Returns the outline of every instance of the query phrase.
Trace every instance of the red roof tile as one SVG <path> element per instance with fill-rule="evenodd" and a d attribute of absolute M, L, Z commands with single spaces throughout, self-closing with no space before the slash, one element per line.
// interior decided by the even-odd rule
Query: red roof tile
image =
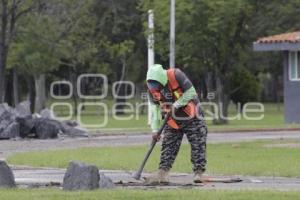
<path fill-rule="evenodd" d="M 276 35 L 265 37 L 260 38 L 255 42 L 260 43 L 300 43 L 300 31 L 296 32 L 293 32 L 287 33 Z"/>

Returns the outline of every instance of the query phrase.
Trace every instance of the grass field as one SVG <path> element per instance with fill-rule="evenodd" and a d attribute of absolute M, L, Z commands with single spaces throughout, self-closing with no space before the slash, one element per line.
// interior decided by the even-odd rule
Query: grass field
<path fill-rule="evenodd" d="M 264 146 L 267 144 L 277 144 L 290 141 L 275 140 L 273 141 L 237 143 L 233 144 L 214 144 L 208 145 L 208 174 L 240 175 L 273 176 L 300 177 L 300 164 L 299 160 L 300 154 L 299 149 L 295 148 L 272 148 Z M 74 150 L 58 150 L 43 152 L 33 152 L 16 154 L 8 158 L 8 163 L 16 165 L 29 165 L 34 166 L 66 168 L 70 160 L 78 160 L 97 165 L 101 169 L 132 170 L 136 170 L 140 164 L 148 148 L 147 146 L 134 146 L 130 147 L 114 147 L 92 148 L 82 148 Z M 174 172 L 191 172 L 190 153 L 190 149 L 189 145 L 183 145 L 172 170 Z M 146 171 L 154 171 L 157 167 L 159 159 L 159 148 L 155 148 L 154 152 L 146 166 Z M 300 142 L 300 141 L 292 141 L 293 143 Z"/>
<path fill-rule="evenodd" d="M 1 189 L 0 192 L 0 199 L 7 200 L 20 200 L 18 199 L 27 200 L 73 200 L 98 200 L 103 199 L 116 200 L 120 199 L 125 200 L 134 200 L 138 199 L 157 200 L 163 199 L 164 200 L 174 200 L 187 199 L 191 200 L 195 199 L 216 200 L 264 200 L 268 199 L 277 200 L 295 200 L 300 198 L 300 191 L 279 192 L 281 191 L 258 191 L 254 190 L 244 191 L 227 191 L 186 189 L 170 190 L 103 190 L 84 192 L 65 192 L 60 190 L 48 189 L 35 189 L 25 190 L 21 189 L 15 190 L 5 190 Z"/>
<path fill-rule="evenodd" d="M 96 106 L 86 106 L 85 109 L 80 116 L 80 120 L 81 121 L 83 126 L 92 129 L 97 129 L 103 132 L 110 132 L 119 133 L 119 131 L 124 132 L 148 132 L 151 130 L 147 124 L 147 114 L 137 114 L 136 111 L 130 113 L 129 111 L 118 119 L 112 116 L 111 111 L 111 101 L 105 101 L 101 103 L 108 105 L 107 110 L 107 118 L 103 117 L 104 109 Z M 293 128 L 300 128 L 300 125 L 286 125 L 284 122 L 284 115 L 283 104 L 264 104 L 265 112 L 263 113 L 265 117 L 261 120 L 246 120 L 242 115 L 241 119 L 230 120 L 228 124 L 224 125 L 213 125 L 211 120 L 207 120 L 209 131 L 222 131 L 239 130 L 260 129 Z M 67 115 L 68 112 L 65 107 L 57 107 L 55 111 L 57 115 L 63 116 Z M 229 108 L 229 116 L 232 117 L 238 115 L 235 107 L 232 103 Z M 261 113 L 252 113 L 251 116 L 259 116 Z M 95 125 L 95 127 L 90 127 L 90 125 Z M 79 120 L 76 116 L 74 119 Z M 104 123 L 106 119 L 108 123 Z"/>

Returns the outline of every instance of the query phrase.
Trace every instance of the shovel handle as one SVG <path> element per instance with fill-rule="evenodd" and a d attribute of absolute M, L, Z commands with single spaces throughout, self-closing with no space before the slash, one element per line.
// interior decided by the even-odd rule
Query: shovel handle
<path fill-rule="evenodd" d="M 145 156 L 145 157 L 138 171 L 134 174 L 133 178 L 135 178 L 137 180 L 141 179 L 140 178 L 146 163 L 152 152 L 157 142 L 157 141 L 153 139 L 151 144 L 150 148 Z M 161 135 L 166 125 L 171 114 L 171 112 L 167 113 L 164 119 L 163 123 L 157 133 L 157 135 Z"/>

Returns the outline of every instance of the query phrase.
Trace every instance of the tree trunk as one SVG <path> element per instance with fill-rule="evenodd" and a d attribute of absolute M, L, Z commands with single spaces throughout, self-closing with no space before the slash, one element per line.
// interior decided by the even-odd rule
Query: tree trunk
<path fill-rule="evenodd" d="M 217 119 L 213 120 L 213 123 L 216 124 L 224 124 L 228 123 L 227 116 L 228 118 L 228 114 L 229 98 L 225 91 L 224 83 L 218 74 L 216 77 L 216 101 L 218 109 L 218 115 Z"/>
<path fill-rule="evenodd" d="M 116 98 L 115 101 L 116 103 L 120 103 L 120 105 L 118 105 L 116 106 L 116 110 L 115 114 L 117 115 L 121 115 L 125 114 L 123 108 L 124 110 L 124 105 L 121 104 L 127 102 L 126 101 L 126 99 L 122 98 Z M 126 67 L 126 63 L 125 59 L 121 59 L 122 61 L 122 67 L 121 76 L 119 80 L 120 81 L 124 81 L 125 77 Z M 124 85 L 122 88 L 122 84 L 119 84 L 116 90 L 117 90 L 116 93 L 119 96 L 124 96 L 125 94 L 126 87 L 125 89 Z"/>
<path fill-rule="evenodd" d="M 18 103 L 19 105 L 19 91 L 18 76 L 17 69 L 15 68 L 13 68 L 13 89 L 14 103 L 15 107 Z"/>
<path fill-rule="evenodd" d="M 5 100 L 5 77 L 6 59 L 6 53 L 7 47 L 6 49 L 7 23 L 7 6 L 8 2 L 6 1 L 2 1 L 1 10 L 1 27 L 0 46 L 0 103 L 3 103 Z"/>
<path fill-rule="evenodd" d="M 77 116 L 78 112 L 77 113 L 78 100 L 77 85 L 77 77 L 76 73 L 72 72 L 70 72 L 70 78 L 73 88 L 73 93 L 72 97 L 74 104 L 73 108 L 73 112 L 74 116 Z"/>
<path fill-rule="evenodd" d="M 5 88 L 4 95 L 4 102 L 6 102 L 9 106 L 13 106 L 13 92 L 11 88 L 13 87 L 13 73 L 11 69 L 10 71 L 9 69 L 8 74 L 5 80 L 4 87 Z"/>
<path fill-rule="evenodd" d="M 206 76 L 205 78 L 207 94 L 205 98 L 207 99 L 209 103 L 212 103 L 216 101 L 216 95 L 217 95 L 215 91 L 215 83 L 214 78 L 215 80 L 214 74 L 211 72 L 206 72 Z M 211 105 L 210 108 L 212 114 L 215 114 L 211 117 L 213 117 L 213 121 L 217 120 L 216 113 L 217 112 L 214 105 Z M 214 95 L 209 95 L 212 94 Z"/>
<path fill-rule="evenodd" d="M 46 103 L 46 99 L 45 82 L 45 74 L 39 74 L 41 75 L 36 75 L 34 76 L 35 82 L 36 99 L 35 100 L 35 112 L 39 113 L 41 110 L 45 108 Z"/>
<path fill-rule="evenodd" d="M 32 77 L 28 77 L 27 79 L 28 89 L 28 99 L 30 103 L 30 107 L 31 113 L 34 113 L 35 107 L 35 95 L 36 97 L 35 93 L 34 80 L 33 82 Z"/>
<path fill-rule="evenodd" d="M 3 103 L 4 101 L 4 97 L 5 99 L 4 94 L 4 84 L 5 80 L 4 71 L 2 68 L 2 66 L 0 66 L 0 103 Z"/>
<path fill-rule="evenodd" d="M 5 62 L 6 64 L 5 59 L 5 55 L 4 50 L 5 52 L 4 48 L 5 49 L 4 47 L 0 46 L 0 103 L 3 103 L 5 99 Z"/>

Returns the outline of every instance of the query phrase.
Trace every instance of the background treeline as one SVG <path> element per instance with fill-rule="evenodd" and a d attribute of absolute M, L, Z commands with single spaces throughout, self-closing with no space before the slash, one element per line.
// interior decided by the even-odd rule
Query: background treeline
<path fill-rule="evenodd" d="M 0 0 L 0 101 L 15 105 L 22 99 L 27 98 L 32 102 L 32 110 L 39 111 L 46 105 L 49 91 L 49 84 L 56 80 L 68 80 L 74 85 L 75 91 L 73 95 L 74 102 L 78 100 L 76 92 L 76 81 L 78 76 L 83 73 L 99 73 L 106 74 L 110 83 L 121 80 L 129 80 L 135 82 L 139 91 L 143 90 L 145 75 L 147 67 L 147 9 L 153 9 L 155 17 L 155 52 L 156 62 L 168 67 L 169 39 L 169 0 L 49 0 Z M 187 73 L 205 100 L 207 92 L 216 92 L 215 102 L 224 104 L 221 107 L 223 115 L 227 115 L 227 108 L 230 101 L 244 103 L 255 100 L 272 101 L 280 101 L 282 97 L 282 57 L 280 53 L 255 53 L 252 49 L 252 44 L 258 37 L 291 31 L 299 30 L 300 0 L 176 0 L 176 65 Z M 224 123 L 221 117 L 217 123 Z"/>

